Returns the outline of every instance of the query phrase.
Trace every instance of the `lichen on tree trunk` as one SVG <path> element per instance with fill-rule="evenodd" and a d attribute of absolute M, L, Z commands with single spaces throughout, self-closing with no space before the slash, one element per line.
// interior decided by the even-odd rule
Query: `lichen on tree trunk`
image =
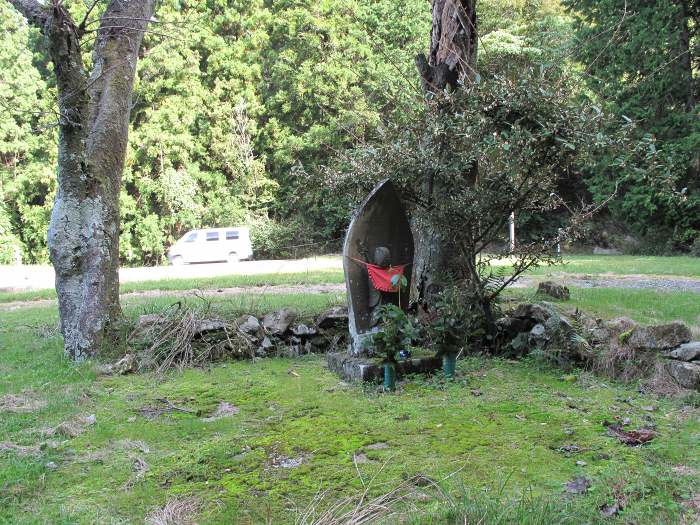
<path fill-rule="evenodd" d="M 48 240 L 51 261 L 55 270 L 60 319 L 66 354 L 73 359 L 81 360 L 99 351 L 111 326 L 121 313 L 119 302 L 119 193 L 126 152 L 132 92 L 138 54 L 145 30 L 154 10 L 154 0 L 112 0 L 102 15 L 94 47 L 92 74 L 87 78 L 80 47 L 86 21 L 78 25 L 60 0 L 53 0 L 48 6 L 33 0 L 10 0 L 14 7 L 45 34 L 56 78 L 59 115 L 58 189 L 51 217 Z"/>

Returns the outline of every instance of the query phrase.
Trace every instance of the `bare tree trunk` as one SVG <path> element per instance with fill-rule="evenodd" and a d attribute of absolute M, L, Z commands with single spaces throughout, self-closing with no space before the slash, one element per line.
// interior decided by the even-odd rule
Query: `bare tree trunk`
<path fill-rule="evenodd" d="M 445 89 L 454 89 L 461 82 L 471 82 L 476 75 L 477 36 L 476 0 L 432 0 L 432 23 L 430 53 L 428 59 L 422 53 L 415 58 L 424 91 L 435 93 Z M 415 240 L 414 275 L 413 294 L 420 302 L 428 305 L 432 304 L 434 296 L 442 287 L 441 277 L 450 273 L 452 264 L 459 252 L 450 239 L 444 237 L 432 221 L 429 212 L 415 217 L 412 224 Z M 423 190 L 425 201 L 430 204 L 443 197 L 438 176 L 430 175 L 425 182 Z"/>
<path fill-rule="evenodd" d="M 121 314 L 119 302 L 119 194 L 127 144 L 131 98 L 138 54 L 146 27 L 154 12 L 154 0 L 111 0 L 102 16 L 93 54 L 93 69 L 89 79 L 84 68 L 80 47 L 86 20 L 78 26 L 60 0 L 53 0 L 49 6 L 33 0 L 8 0 L 31 23 L 39 27 L 46 38 L 57 81 L 59 116 L 58 189 L 50 221 L 48 241 L 51 261 L 55 269 L 60 318 L 66 354 L 77 361 L 99 352 L 111 325 Z"/>

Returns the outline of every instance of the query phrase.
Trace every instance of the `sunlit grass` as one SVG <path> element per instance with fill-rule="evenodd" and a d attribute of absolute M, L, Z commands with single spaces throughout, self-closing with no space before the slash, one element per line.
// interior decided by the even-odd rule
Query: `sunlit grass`
<path fill-rule="evenodd" d="M 645 289 L 595 288 L 570 288 L 572 298 L 568 301 L 557 303 L 565 306 L 576 307 L 585 312 L 603 318 L 628 317 L 644 324 L 654 324 L 680 320 L 700 330 L 700 294 L 692 292 L 682 292 L 658 291 Z M 534 289 L 512 289 L 507 292 L 505 296 L 524 300 L 537 302 L 544 298 L 535 296 Z"/>
<path fill-rule="evenodd" d="M 347 385 L 327 370 L 323 357 L 230 362 L 155 378 L 149 374 L 98 378 L 91 363 L 76 365 L 63 359 L 54 306 L 0 312 L 0 395 L 30 391 L 49 403 L 35 412 L 1 414 L 0 441 L 32 446 L 45 442 L 44 429 L 81 415 L 94 414 L 97 422 L 78 437 L 64 438 L 32 455 L 22 456 L 0 451 L 0 523 L 39 524 L 143 523 L 148 512 L 173 497 L 196 496 L 201 503 L 197 524 L 295 523 L 301 509 L 326 490 L 331 504 L 338 498 L 368 490 L 368 496 L 378 495 L 417 474 L 440 480 L 453 504 L 415 501 L 431 518 L 413 514 L 401 522 L 433 524 L 473 522 L 496 523 L 596 523 L 602 520 L 599 507 L 613 501 L 615 491 L 623 491 L 628 499 L 619 523 L 678 523 L 681 500 L 698 485 L 700 420 L 676 402 L 643 395 L 633 388 L 580 373 L 578 382 L 564 381 L 561 372 L 530 361 L 517 362 L 475 357 L 459 361 L 457 382 L 415 377 L 401 382 L 397 393 L 383 394 L 375 386 Z M 214 306 L 234 315 L 291 306 L 311 316 L 342 298 L 332 294 L 294 294 L 213 299 Z M 654 421 L 659 436 L 646 447 L 629 448 L 606 435 L 602 420 L 629 417 L 633 428 Z M 124 308 L 128 317 L 165 307 L 174 297 L 127 297 Z M 593 482 L 585 495 L 563 498 L 563 483 L 582 474 Z M 202 421 L 223 400 L 240 408 L 239 414 L 213 422 Z M 160 405 L 163 398 L 183 409 L 148 420 L 140 409 Z M 299 467 L 281 469 L 274 464 L 281 458 L 302 458 Z M 148 465 L 143 477 L 128 486 L 139 460 Z M 144 442 L 148 452 L 123 447 L 124 440 Z M 581 452 L 571 455 L 560 452 L 560 447 L 576 443 Z M 659 407 L 652 414 L 643 408 L 651 404 Z M 672 469 L 682 464 L 690 475 Z M 574 290 L 574 300 L 585 300 Z"/>
<path fill-rule="evenodd" d="M 563 273 L 595 275 L 603 274 L 622 275 L 660 275 L 683 276 L 695 278 L 700 278 L 700 257 L 680 256 L 669 257 L 655 256 L 606 256 L 584 255 L 565 255 L 563 259 L 563 265 L 543 266 L 530 271 L 528 275 L 555 275 Z M 513 264 L 509 259 L 493 262 L 493 266 L 507 266 Z"/>

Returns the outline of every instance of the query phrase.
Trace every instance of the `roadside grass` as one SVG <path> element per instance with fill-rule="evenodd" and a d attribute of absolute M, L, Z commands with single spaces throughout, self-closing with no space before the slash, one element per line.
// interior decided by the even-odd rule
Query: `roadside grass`
<path fill-rule="evenodd" d="M 123 283 L 120 288 L 122 294 L 128 294 L 136 292 L 161 291 L 212 290 L 240 287 L 289 286 L 327 284 L 340 284 L 344 282 L 343 270 L 315 270 L 310 272 L 245 275 L 234 275 L 205 278 L 181 279 L 167 279 L 154 281 L 134 282 Z M 11 292 L 0 292 L 0 303 L 6 302 L 27 301 L 56 298 L 56 294 L 54 289 Z"/>
<path fill-rule="evenodd" d="M 598 275 L 602 274 L 623 275 L 638 275 L 683 276 L 693 278 L 700 278 L 700 257 L 682 256 L 607 256 L 585 255 L 565 255 L 563 259 L 565 264 L 548 267 L 540 267 L 531 271 L 526 275 L 547 276 L 555 276 L 561 274 L 577 274 Z M 507 259 L 499 262 L 498 266 L 506 266 L 510 264 Z"/>
<path fill-rule="evenodd" d="M 143 523 L 149 512 L 174 498 L 194 497 L 200 503 L 197 524 L 291 523 L 323 493 L 328 503 L 367 490 L 368 496 L 381 495 L 417 473 L 439 481 L 446 495 L 440 499 L 415 498 L 420 511 L 401 518 L 408 523 L 679 523 L 684 502 L 695 494 L 700 483 L 700 412 L 677 401 L 641 395 L 635 388 L 578 373 L 576 382 L 565 381 L 560 372 L 529 360 L 515 362 L 474 356 L 459 361 L 457 381 L 445 384 L 438 378 L 411 377 L 401 382 L 396 393 L 383 394 L 374 386 L 346 385 L 325 368 L 323 357 L 229 362 L 157 378 L 149 374 L 114 377 L 96 377 L 93 363 L 71 364 L 62 357 L 55 306 L 0 311 L 0 395 L 25 393 L 47 401 L 47 406 L 25 413 L 0 412 L 0 441 L 29 446 L 46 445 L 26 457 L 0 450 L 0 523 L 39 524 Z M 233 314 L 251 310 L 261 313 L 282 305 L 295 307 L 310 315 L 339 300 L 335 294 L 215 298 L 213 305 Z M 644 447 L 628 447 L 607 436 L 602 421 L 630 417 L 632 429 L 655 424 L 658 436 Z M 87 414 L 95 414 L 96 422 L 76 437 L 46 437 L 44 429 Z M 128 297 L 124 309 L 129 316 L 166 306 L 173 298 Z M 565 495 L 562 484 L 581 474 L 591 480 L 591 488 L 583 495 Z M 240 413 L 214 421 L 203 421 L 223 400 L 239 408 Z M 619 498 L 627 500 L 621 515 L 604 519 L 598 508 Z M 153 416 L 168 404 L 179 408 Z M 563 452 L 571 444 L 579 450 Z"/>
<path fill-rule="evenodd" d="M 643 289 L 586 288 L 570 288 L 571 296 L 570 301 L 556 302 L 564 306 L 576 307 L 585 312 L 602 318 L 627 317 L 644 324 L 655 324 L 679 320 L 684 322 L 690 326 L 700 330 L 700 294 L 692 292 L 672 292 Z M 546 299 L 536 295 L 534 288 L 509 289 L 504 297 L 525 301 L 537 302 L 543 300 L 556 301 L 552 299 Z"/>

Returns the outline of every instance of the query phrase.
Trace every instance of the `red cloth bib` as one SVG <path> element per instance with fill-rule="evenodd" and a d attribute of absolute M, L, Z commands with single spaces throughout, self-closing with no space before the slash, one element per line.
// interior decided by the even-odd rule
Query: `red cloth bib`
<path fill-rule="evenodd" d="M 408 264 L 394 266 L 390 266 L 386 268 L 371 264 L 361 260 L 351 257 L 351 259 L 367 267 L 368 274 L 372 283 L 377 290 L 384 292 L 398 292 L 400 287 L 399 285 L 393 287 L 391 280 L 396 275 L 402 276 Z"/>

